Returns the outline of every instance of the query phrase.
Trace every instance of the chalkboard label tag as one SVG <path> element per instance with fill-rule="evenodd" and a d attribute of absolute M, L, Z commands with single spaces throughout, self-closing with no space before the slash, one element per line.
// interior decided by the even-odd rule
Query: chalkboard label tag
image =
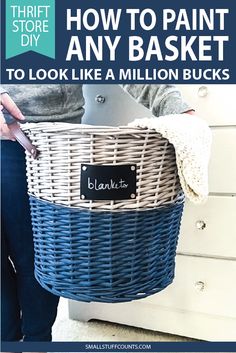
<path fill-rule="evenodd" d="M 136 199 L 136 164 L 122 165 L 101 165 L 81 164 L 81 171 L 80 196 L 82 200 L 115 200 Z"/>

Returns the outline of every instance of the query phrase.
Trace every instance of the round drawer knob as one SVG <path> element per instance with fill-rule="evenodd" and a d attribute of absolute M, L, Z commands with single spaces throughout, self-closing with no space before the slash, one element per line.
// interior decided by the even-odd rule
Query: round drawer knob
<path fill-rule="evenodd" d="M 104 103 L 106 99 L 105 98 L 105 97 L 101 95 L 97 95 L 95 98 L 95 101 L 98 103 Z"/>
<path fill-rule="evenodd" d="M 205 86 L 201 86 L 198 91 L 198 96 L 201 97 L 206 97 L 208 94 L 208 88 Z"/>
<path fill-rule="evenodd" d="M 206 227 L 206 223 L 202 220 L 198 220 L 196 223 L 196 228 L 199 230 L 204 230 Z"/>
<path fill-rule="evenodd" d="M 203 291 L 205 288 L 205 283 L 202 281 L 197 281 L 195 284 L 195 288 L 199 291 Z"/>

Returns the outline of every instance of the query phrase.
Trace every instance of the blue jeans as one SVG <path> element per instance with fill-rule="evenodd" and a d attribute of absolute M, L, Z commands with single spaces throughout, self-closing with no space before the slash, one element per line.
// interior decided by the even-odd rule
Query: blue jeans
<path fill-rule="evenodd" d="M 2 232 L 1 263 L 2 261 L 1 312 L 2 318 L 1 327 L 2 341 L 17 341 L 23 338 L 24 341 L 51 341 L 51 329 L 56 317 L 59 297 L 53 295 L 42 288 L 38 283 L 34 277 L 34 253 L 30 214 L 29 203 L 27 193 L 24 150 L 17 142 L 7 141 L 1 141 L 1 189 L 2 205 L 1 216 Z"/>

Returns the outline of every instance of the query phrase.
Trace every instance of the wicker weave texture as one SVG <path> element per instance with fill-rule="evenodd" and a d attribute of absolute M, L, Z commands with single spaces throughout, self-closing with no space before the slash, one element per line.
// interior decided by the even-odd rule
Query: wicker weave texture
<path fill-rule="evenodd" d="M 183 206 L 182 202 L 156 209 L 146 211 L 112 212 L 108 211 L 96 212 L 88 210 L 74 209 L 60 206 L 30 197 L 34 237 L 35 257 L 35 276 L 42 286 L 54 294 L 80 301 L 117 302 L 123 302 L 146 297 L 162 290 L 172 282 L 174 274 L 176 248 Z"/>
<path fill-rule="evenodd" d="M 175 154 L 173 146 L 154 131 L 124 127 L 119 128 L 79 125 L 60 123 L 40 123 L 36 124 L 28 124 L 24 129 L 34 144 L 40 152 L 39 158 L 35 160 L 27 155 L 27 172 L 29 193 L 40 199 L 71 207 L 101 210 L 129 210 L 158 207 L 167 204 L 171 204 L 178 199 L 181 189 L 177 173 Z M 137 199 L 121 201 L 89 201 L 80 199 L 80 173 L 81 163 L 104 165 L 137 164 Z"/>

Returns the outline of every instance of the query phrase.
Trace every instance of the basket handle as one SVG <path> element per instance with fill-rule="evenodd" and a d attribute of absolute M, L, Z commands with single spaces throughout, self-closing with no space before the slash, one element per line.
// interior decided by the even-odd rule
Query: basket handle
<path fill-rule="evenodd" d="M 35 146 L 33 145 L 29 139 L 24 133 L 21 129 L 16 119 L 10 115 L 8 111 L 4 108 L 2 112 L 4 116 L 6 123 L 11 133 L 14 137 L 21 145 L 35 160 L 39 154 L 39 152 Z"/>

